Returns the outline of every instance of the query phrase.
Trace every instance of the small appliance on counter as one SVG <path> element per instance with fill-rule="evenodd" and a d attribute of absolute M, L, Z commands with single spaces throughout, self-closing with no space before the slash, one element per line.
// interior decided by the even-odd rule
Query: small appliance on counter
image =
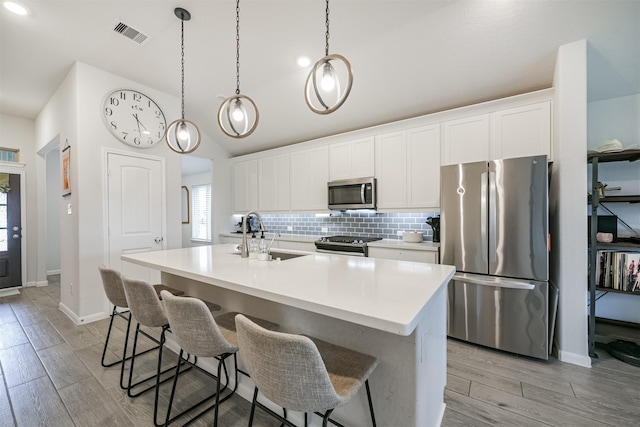
<path fill-rule="evenodd" d="M 247 233 L 255 233 L 260 232 L 258 219 L 256 215 L 250 215 L 247 219 Z M 234 225 L 239 228 L 234 232 L 238 233 L 242 233 L 242 225 L 244 218 L 245 217 L 241 217 L 240 221 Z"/>
<path fill-rule="evenodd" d="M 426 221 L 426 223 L 432 227 L 433 233 L 433 242 L 435 243 L 440 242 L 440 218 L 439 216 L 437 217 L 428 217 Z"/>
<path fill-rule="evenodd" d="M 409 243 L 419 243 L 423 242 L 423 234 L 422 232 L 414 231 L 404 231 L 403 234 L 403 241 Z"/>

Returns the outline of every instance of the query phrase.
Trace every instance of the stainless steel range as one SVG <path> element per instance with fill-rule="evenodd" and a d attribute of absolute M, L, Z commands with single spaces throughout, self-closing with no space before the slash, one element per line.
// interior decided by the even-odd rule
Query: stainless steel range
<path fill-rule="evenodd" d="M 368 253 L 367 243 L 374 241 L 381 240 L 381 237 L 338 236 L 331 236 L 329 237 L 323 237 L 315 242 L 316 250 L 318 252 L 349 255 L 367 257 Z"/>

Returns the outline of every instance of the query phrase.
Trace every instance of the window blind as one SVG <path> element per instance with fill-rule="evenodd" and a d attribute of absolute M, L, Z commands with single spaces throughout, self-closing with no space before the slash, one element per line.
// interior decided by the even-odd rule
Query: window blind
<path fill-rule="evenodd" d="M 211 241 L 211 185 L 207 184 L 208 185 L 200 185 L 192 186 L 192 239 L 194 240 Z"/>

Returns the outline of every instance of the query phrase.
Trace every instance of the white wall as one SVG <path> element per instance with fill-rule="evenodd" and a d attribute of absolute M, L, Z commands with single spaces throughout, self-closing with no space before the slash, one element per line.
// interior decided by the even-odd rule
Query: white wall
<path fill-rule="evenodd" d="M 56 138 L 53 142 L 53 149 L 45 155 L 46 163 L 46 246 L 46 274 L 60 274 L 60 216 L 59 201 L 62 193 L 60 153 L 58 139 Z"/>
<path fill-rule="evenodd" d="M 625 148 L 640 148 L 640 94 L 588 103 L 588 148 L 595 150 L 605 141 L 616 138 L 622 143 Z M 640 194 L 640 162 L 617 162 L 600 164 L 598 173 L 599 181 L 606 183 L 610 187 L 621 187 L 620 191 L 608 193 L 613 195 L 632 194 L 636 195 Z M 640 297 L 629 295 L 609 293 L 597 300 L 596 311 L 597 317 L 640 323 Z M 640 208 L 639 204 L 615 203 L 606 206 L 636 231 L 640 234 Z M 618 223 L 618 236 L 625 236 L 634 235 L 632 231 Z M 611 215 L 600 207 L 599 215 Z M 590 191 L 591 176 L 589 176 L 586 189 Z"/>
<path fill-rule="evenodd" d="M 61 147 L 67 141 L 72 148 L 71 165 L 72 196 L 62 199 L 60 206 L 61 226 L 61 303 L 63 307 L 78 322 L 104 317 L 108 308 L 97 269 L 97 265 L 109 263 L 105 252 L 104 207 L 103 198 L 104 182 L 103 157 L 105 148 L 121 152 L 140 153 L 165 158 L 166 198 L 166 235 L 164 240 L 168 249 L 181 247 L 181 221 L 180 202 L 181 168 L 180 155 L 173 152 L 164 143 L 142 150 L 127 146 L 116 140 L 106 129 L 101 117 L 101 107 L 104 97 L 110 92 L 119 88 L 135 89 L 147 94 L 163 108 L 168 122 L 180 117 L 180 104 L 179 99 L 137 83 L 81 63 L 76 63 L 65 80 L 45 107 L 36 120 L 36 146 L 43 147 L 58 134 Z M 216 190 L 216 218 L 226 218 L 230 217 L 230 171 L 227 161 L 229 154 L 207 136 L 203 135 L 202 145 L 193 153 L 199 156 L 213 159 Z M 215 235 L 226 228 L 227 220 L 214 224 Z M 67 204 L 72 204 L 72 215 L 67 215 Z M 46 205 L 44 196 L 38 200 L 40 206 Z M 45 163 L 38 166 L 44 177 Z M 43 182 L 42 189 L 44 194 L 46 187 Z"/>
<path fill-rule="evenodd" d="M 38 254 L 37 237 L 39 231 L 36 212 L 36 170 L 34 145 L 35 131 L 35 122 L 31 120 L 5 114 L 0 114 L 0 146 L 20 150 L 20 163 L 24 163 L 25 180 L 22 184 L 21 191 L 26 192 L 26 202 L 22 209 L 26 209 L 26 224 L 22 224 L 23 230 L 23 242 L 26 246 L 27 250 L 25 263 L 22 267 L 26 272 L 26 281 L 23 285 L 46 285 L 46 277 L 37 275 Z"/>
<path fill-rule="evenodd" d="M 589 367 L 591 362 L 588 352 L 587 307 L 587 236 L 585 207 L 587 203 L 586 191 L 587 171 L 586 155 L 587 147 L 587 92 L 587 44 L 585 39 L 559 47 L 554 76 L 554 159 L 550 191 L 551 233 L 551 280 L 558 286 L 560 293 L 557 324 L 557 334 L 558 356 L 560 360 Z"/>
<path fill-rule="evenodd" d="M 204 173 L 192 175 L 186 175 L 182 176 L 182 185 L 185 186 L 189 189 L 190 199 L 190 203 L 193 204 L 193 195 L 192 186 L 199 185 L 211 184 L 212 172 Z M 191 216 L 189 224 L 182 224 L 182 247 L 189 247 L 206 245 L 210 243 L 191 242 L 191 230 L 193 218 Z M 211 220 L 214 220 L 213 216 Z M 213 200 L 213 193 L 212 198 Z"/>

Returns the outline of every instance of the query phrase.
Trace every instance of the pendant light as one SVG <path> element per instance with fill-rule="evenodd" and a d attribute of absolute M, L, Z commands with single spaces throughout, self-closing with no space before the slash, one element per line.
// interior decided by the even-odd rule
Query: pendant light
<path fill-rule="evenodd" d="M 328 114 L 337 110 L 345 101 L 351 91 L 353 80 L 353 76 L 351 66 L 349 62 L 344 56 L 337 54 L 329 54 L 329 0 L 326 0 L 326 21 L 325 19 L 326 33 L 325 56 L 316 62 L 312 68 L 307 78 L 305 86 L 305 100 L 309 108 L 314 112 L 320 114 Z M 342 90 L 341 80 L 346 80 L 346 86 Z"/>
<path fill-rule="evenodd" d="M 240 93 L 240 64 L 239 60 L 240 56 L 239 31 L 239 0 L 236 0 L 236 89 L 235 94 L 223 101 L 218 111 L 218 123 L 222 131 L 227 135 L 234 138 L 243 138 L 252 134 L 256 128 L 259 120 L 259 113 L 256 105 L 252 99 Z"/>
<path fill-rule="evenodd" d="M 184 21 L 190 20 L 191 16 L 189 12 L 182 8 L 175 8 L 174 13 L 181 21 L 181 115 L 181 119 L 174 120 L 168 127 L 165 136 L 168 146 L 174 151 L 180 154 L 187 154 L 193 152 L 199 145 L 201 141 L 201 135 L 199 129 L 196 124 L 191 121 L 185 119 L 184 93 L 185 89 L 184 68 Z"/>

